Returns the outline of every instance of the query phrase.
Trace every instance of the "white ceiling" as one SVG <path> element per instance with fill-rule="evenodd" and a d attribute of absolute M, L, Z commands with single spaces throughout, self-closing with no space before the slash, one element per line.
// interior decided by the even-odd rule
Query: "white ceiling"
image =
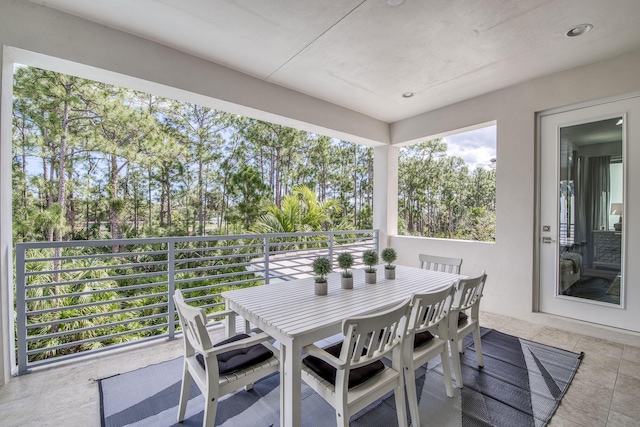
<path fill-rule="evenodd" d="M 399 6 L 390 6 L 386 0 L 56 0 L 30 0 L 37 3 L 160 43 L 265 80 L 348 108 L 387 122 L 392 122 L 534 78 L 612 57 L 640 48 L 640 0 L 406 0 Z M 593 29 L 581 37 L 569 38 L 564 35 L 572 26 L 591 22 Z M 401 96 L 405 92 L 416 92 L 414 97 L 406 99 Z"/>

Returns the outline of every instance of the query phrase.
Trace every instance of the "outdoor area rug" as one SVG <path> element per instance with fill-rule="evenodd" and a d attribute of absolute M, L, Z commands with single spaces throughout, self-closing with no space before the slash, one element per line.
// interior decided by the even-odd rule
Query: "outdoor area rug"
<path fill-rule="evenodd" d="M 464 389 L 455 389 L 455 398 L 447 398 L 439 361 L 431 362 L 416 373 L 421 420 L 424 425 L 444 427 L 489 426 L 546 426 L 567 390 L 584 355 L 566 351 L 522 339 L 492 330 L 483 330 L 482 342 L 485 367 L 479 370 L 471 337 L 467 338 L 468 346 L 462 358 Z M 181 424 L 175 423 L 182 371 L 182 358 L 172 360 L 99 380 L 102 427 L 129 426 L 202 426 L 204 398 L 193 384 L 185 421 Z M 279 375 L 276 373 L 256 383 L 250 392 L 241 390 L 220 399 L 215 426 L 279 426 Z M 303 383 L 302 390 L 302 425 L 318 427 L 335 425 L 334 409 Z M 394 398 L 390 395 L 352 417 L 350 425 L 368 427 L 397 425 Z"/>

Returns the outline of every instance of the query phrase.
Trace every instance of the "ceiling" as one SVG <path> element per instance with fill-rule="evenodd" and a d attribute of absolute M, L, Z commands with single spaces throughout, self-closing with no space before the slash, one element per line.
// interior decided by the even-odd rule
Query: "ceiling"
<path fill-rule="evenodd" d="M 640 32 L 637 18 L 640 14 L 640 0 L 404 0 L 398 7 L 385 0 L 30 0 L 37 3 L 160 43 L 273 83 L 313 96 L 387 122 L 394 122 L 437 108 L 541 76 L 602 60 L 640 48 Z M 564 35 L 572 26 L 591 23 L 594 29 L 580 37 L 570 38 Z M 411 99 L 401 97 L 406 92 L 416 93 Z"/>
<path fill-rule="evenodd" d="M 572 147 L 579 146 L 615 142 L 622 142 L 623 138 L 623 134 L 622 117 L 616 117 L 616 118 L 590 122 L 572 126 L 562 127 L 560 131 L 561 140 L 563 144 L 570 144 Z"/>

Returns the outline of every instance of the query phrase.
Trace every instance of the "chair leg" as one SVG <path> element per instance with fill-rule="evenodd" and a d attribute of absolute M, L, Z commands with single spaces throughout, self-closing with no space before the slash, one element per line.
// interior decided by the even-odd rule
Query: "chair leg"
<path fill-rule="evenodd" d="M 205 403 L 203 423 L 203 427 L 215 427 L 215 420 L 216 416 L 217 408 L 218 397 L 208 393 L 205 397 Z"/>
<path fill-rule="evenodd" d="M 404 370 L 404 374 L 407 393 L 407 400 L 409 407 L 411 417 L 411 421 L 413 426 L 418 426 L 420 425 L 418 409 L 417 391 L 415 381 L 415 372 L 414 368 L 413 363 L 405 364 Z M 451 386 L 450 375 L 449 373 L 449 386 Z"/>
<path fill-rule="evenodd" d="M 336 426 L 339 427 L 349 427 L 349 417 L 350 419 L 348 412 L 345 407 L 341 407 L 343 408 L 335 408 L 336 410 Z"/>
<path fill-rule="evenodd" d="M 441 359 L 444 379 L 447 396 L 451 398 L 454 396 L 452 382 L 451 369 L 448 351 L 447 345 L 444 345 L 441 355 Z M 418 424 L 414 422 L 414 425 L 420 425 Z"/>
<path fill-rule="evenodd" d="M 191 376 L 185 363 L 183 370 L 183 376 L 180 395 L 179 405 L 177 419 L 179 423 L 183 421 L 185 416 L 186 408 L 187 403 L 190 389 L 191 381 Z"/>
<path fill-rule="evenodd" d="M 458 352 L 462 354 L 464 354 L 465 346 L 464 348 L 465 337 L 460 338 L 457 343 Z"/>
<path fill-rule="evenodd" d="M 462 389 L 463 385 L 461 369 L 460 353 L 458 352 L 457 343 L 456 339 L 449 340 L 451 356 L 453 361 L 453 365 L 456 383 L 456 387 Z"/>
<path fill-rule="evenodd" d="M 406 407 L 405 390 L 405 386 L 403 378 L 403 375 L 400 375 L 398 380 L 400 384 L 395 388 L 394 392 L 398 422 L 399 427 L 408 427 Z M 415 386 L 414 389 L 415 392 Z"/>
<path fill-rule="evenodd" d="M 482 350 L 480 331 L 479 327 L 477 327 L 473 332 L 474 344 L 478 363 L 479 368 L 484 366 L 484 364 Z"/>

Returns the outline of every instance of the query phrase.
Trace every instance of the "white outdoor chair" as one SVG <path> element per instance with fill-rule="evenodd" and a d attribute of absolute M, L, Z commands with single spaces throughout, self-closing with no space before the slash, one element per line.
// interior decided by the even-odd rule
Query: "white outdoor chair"
<path fill-rule="evenodd" d="M 440 291 L 423 294 L 414 294 L 411 301 L 411 313 L 409 318 L 408 337 L 405 343 L 405 380 L 412 425 L 416 426 L 420 425 L 415 377 L 415 368 L 423 365 L 440 354 L 441 358 L 444 380 L 447 396 L 453 397 L 453 389 L 447 342 L 448 332 L 448 319 L 455 291 L 454 283 Z"/>
<path fill-rule="evenodd" d="M 407 318 L 410 299 L 390 309 L 370 315 L 344 319 L 342 326 L 344 341 L 324 349 L 311 345 L 303 347 L 309 354 L 303 359 L 302 372 L 302 379 L 331 405 L 335 408 L 337 425 L 347 427 L 351 416 L 382 397 L 390 391 L 394 391 L 399 426 L 407 426 L 407 418 L 402 364 L 407 326 Z M 387 367 L 380 359 L 389 356 L 392 361 L 392 367 Z"/>
<path fill-rule="evenodd" d="M 461 265 L 463 260 L 460 258 L 444 257 L 425 254 L 419 254 L 420 268 L 430 270 L 456 274 L 460 274 Z"/>
<path fill-rule="evenodd" d="M 175 303 L 184 335 L 184 362 L 182 386 L 177 420 L 181 423 L 184 419 L 189 394 L 191 379 L 193 378 L 204 397 L 205 403 L 203 426 L 214 427 L 218 398 L 243 387 L 250 389 L 254 382 L 270 374 L 279 370 L 278 351 L 265 341 L 272 339 L 266 333 L 250 336 L 242 333 L 213 345 L 206 328 L 207 316 L 203 309 L 192 307 L 185 303 L 181 291 L 176 289 L 174 296 Z M 217 312 L 212 316 L 219 317 L 230 314 L 230 312 Z"/>
<path fill-rule="evenodd" d="M 456 290 L 449 318 L 449 341 L 457 387 L 462 389 L 463 383 L 461 369 L 460 355 L 464 350 L 464 339 L 469 333 L 473 333 L 473 337 L 478 366 L 484 367 L 481 343 L 479 317 L 479 308 L 484 286 L 487 276 L 484 270 L 481 275 L 476 277 L 465 279 L 460 279 L 456 285 Z M 463 313 L 470 308 L 470 314 L 461 316 L 460 313 Z"/>

